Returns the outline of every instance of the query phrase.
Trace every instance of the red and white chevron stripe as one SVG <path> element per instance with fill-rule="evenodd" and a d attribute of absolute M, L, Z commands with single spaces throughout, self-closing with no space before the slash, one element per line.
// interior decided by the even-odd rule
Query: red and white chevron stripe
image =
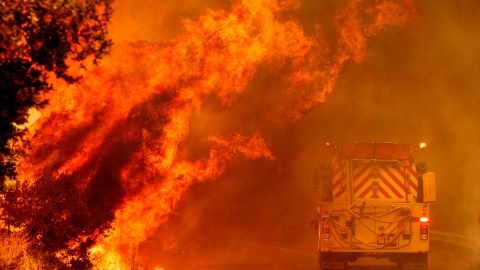
<path fill-rule="evenodd" d="M 418 183 L 415 165 L 408 161 L 404 161 L 393 164 L 391 163 L 375 163 L 375 161 L 362 161 L 356 160 L 352 162 L 352 172 L 354 199 L 370 199 L 374 200 L 377 199 L 395 201 L 405 201 L 409 193 L 414 200 L 417 196 Z M 348 181 L 348 164 L 346 159 L 334 158 L 332 162 L 332 186 L 333 200 L 338 201 L 345 200 L 347 195 Z"/>
<path fill-rule="evenodd" d="M 337 158 L 334 158 L 332 162 L 332 187 L 333 199 L 336 200 L 344 200 L 346 199 L 347 191 L 347 180 L 348 182 L 347 173 L 348 173 L 347 169 L 348 169 L 346 160 Z"/>
<path fill-rule="evenodd" d="M 409 162 L 406 162 L 394 164 L 377 164 L 373 161 L 356 161 L 352 163 L 354 198 L 357 199 L 384 199 L 395 201 L 402 200 L 402 201 L 406 200 L 408 193 L 414 198 L 417 196 L 418 182 L 414 165 Z"/>

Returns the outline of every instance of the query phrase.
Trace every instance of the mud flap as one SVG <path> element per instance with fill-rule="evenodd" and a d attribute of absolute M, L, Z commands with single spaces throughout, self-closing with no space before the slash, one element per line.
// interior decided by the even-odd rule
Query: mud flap
<path fill-rule="evenodd" d="M 400 257 L 398 261 L 397 262 L 397 269 L 400 270 L 424 270 L 428 269 L 428 255 L 426 254 L 410 254 L 412 255 L 404 256 Z"/>
<path fill-rule="evenodd" d="M 328 253 L 321 253 L 319 257 L 319 262 L 321 270 L 340 269 L 347 269 L 347 259 L 346 255 L 342 254 Z"/>

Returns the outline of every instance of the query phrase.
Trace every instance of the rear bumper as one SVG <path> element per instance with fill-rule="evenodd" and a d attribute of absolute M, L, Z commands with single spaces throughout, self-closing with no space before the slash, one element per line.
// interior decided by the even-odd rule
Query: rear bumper
<path fill-rule="evenodd" d="M 340 250 L 320 250 L 319 253 L 329 254 L 334 253 L 349 253 L 362 254 L 371 255 L 380 254 L 378 255 L 385 254 L 420 254 L 431 253 L 431 251 L 429 250 L 373 250 L 368 250 L 348 249 L 344 249 Z"/>
<path fill-rule="evenodd" d="M 430 251 L 408 251 L 402 250 L 383 252 L 385 251 L 378 251 L 374 252 L 370 250 L 368 251 L 361 251 L 357 250 L 353 251 L 349 250 L 344 250 L 340 251 L 319 252 L 319 258 L 322 266 L 326 263 L 335 262 L 341 261 L 339 262 L 355 262 L 357 259 L 365 257 L 376 258 L 385 258 L 393 262 L 406 261 L 411 261 L 411 258 L 427 258 Z M 328 267 L 327 265 L 323 267 Z"/>
<path fill-rule="evenodd" d="M 424 252 L 396 253 L 374 253 L 370 252 L 339 252 L 319 253 L 319 263 L 321 268 L 330 269 L 347 269 L 348 263 L 356 262 L 358 258 L 365 257 L 384 258 L 389 260 L 391 262 L 396 264 L 403 269 L 403 266 L 407 265 L 408 267 L 412 266 L 416 269 L 422 269 L 426 270 L 428 263 L 428 253 Z"/>

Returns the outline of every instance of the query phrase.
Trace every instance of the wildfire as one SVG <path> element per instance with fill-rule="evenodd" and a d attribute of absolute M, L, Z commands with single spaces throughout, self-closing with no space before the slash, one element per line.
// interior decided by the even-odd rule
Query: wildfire
<path fill-rule="evenodd" d="M 98 242 L 90 251 L 91 258 L 98 269 L 113 269 L 126 268 L 129 250 L 151 236 L 175 209 L 179 201 L 191 185 L 216 178 L 224 172 L 231 161 L 239 157 L 274 160 L 274 156 L 260 134 L 245 136 L 237 133 L 229 136 L 209 136 L 210 150 L 206 157 L 192 160 L 182 145 L 189 133 L 189 122 L 193 113 L 199 111 L 207 98 L 216 96 L 227 109 L 250 83 L 260 65 L 269 64 L 273 69 L 286 71 L 278 104 L 270 104 L 284 120 L 296 120 L 304 113 L 324 100 L 331 91 L 344 63 L 350 59 L 361 61 L 365 56 L 366 40 L 387 25 L 397 25 L 405 22 L 415 14 L 414 5 L 409 1 L 366 1 L 352 0 L 346 10 L 337 16 L 338 40 L 335 48 L 326 48 L 319 31 L 309 37 L 295 20 L 281 14 L 299 5 L 298 1 L 244 0 L 234 1 L 230 11 L 208 11 L 196 21 L 184 20 L 184 33 L 168 43 L 156 44 L 140 42 L 116 45 L 111 56 L 87 73 L 79 85 L 66 85 L 54 81 L 56 90 L 49 95 L 50 103 L 43 111 L 31 132 L 31 149 L 28 157 L 19 162 L 20 179 L 29 184 L 44 178 L 60 179 L 65 176 L 76 180 L 76 189 L 88 198 L 89 207 L 97 219 L 95 224 L 103 226 L 111 222 L 112 228 L 106 236 L 101 236 L 98 230 L 87 231 L 72 242 L 70 248 L 90 237 Z M 59 253 L 67 262 L 69 256 Z"/>

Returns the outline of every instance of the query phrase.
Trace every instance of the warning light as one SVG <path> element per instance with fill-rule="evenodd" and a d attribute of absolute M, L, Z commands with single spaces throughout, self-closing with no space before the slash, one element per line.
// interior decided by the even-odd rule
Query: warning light
<path fill-rule="evenodd" d="M 420 217 L 419 221 L 422 223 L 428 223 L 429 221 L 429 217 L 423 216 L 425 217 Z"/>
<path fill-rule="evenodd" d="M 332 142 L 327 142 L 329 141 L 325 142 L 325 148 L 330 148 L 332 144 L 330 143 Z"/>
<path fill-rule="evenodd" d="M 420 151 L 421 149 L 425 149 L 427 146 L 428 145 L 424 142 L 420 142 L 422 143 L 419 143 L 419 147 Z"/>

